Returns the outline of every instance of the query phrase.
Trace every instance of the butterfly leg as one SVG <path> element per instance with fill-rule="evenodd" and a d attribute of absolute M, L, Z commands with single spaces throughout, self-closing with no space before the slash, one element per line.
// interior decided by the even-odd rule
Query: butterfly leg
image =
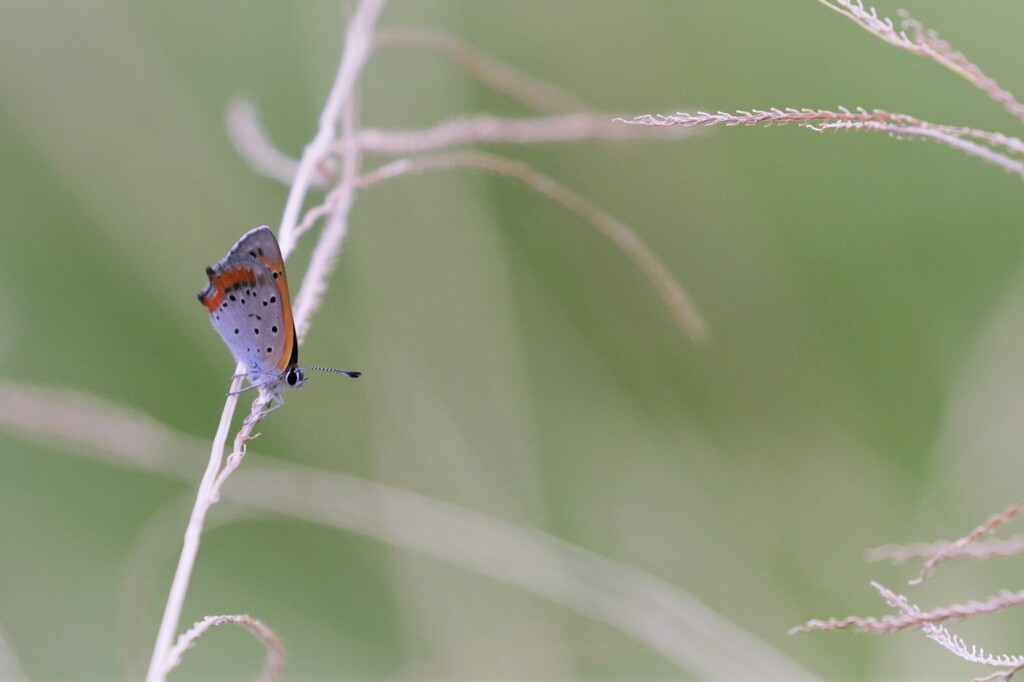
<path fill-rule="evenodd" d="M 266 401 L 265 404 L 268 408 L 263 416 L 265 416 L 278 409 L 284 405 L 284 401 L 279 393 L 272 393 Z"/>
<path fill-rule="evenodd" d="M 230 396 L 239 395 L 252 389 L 257 387 L 251 384 L 237 391 L 230 391 L 226 394 Z M 240 376 L 245 376 L 244 374 Z M 237 377 L 238 375 L 234 375 Z"/>

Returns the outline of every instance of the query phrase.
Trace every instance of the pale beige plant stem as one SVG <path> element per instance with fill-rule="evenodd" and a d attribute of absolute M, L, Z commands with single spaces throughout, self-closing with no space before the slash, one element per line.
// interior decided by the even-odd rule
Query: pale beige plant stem
<path fill-rule="evenodd" d="M 115 579 L 118 586 L 118 594 L 114 623 L 123 680 L 135 680 L 144 678 L 149 661 L 151 641 L 148 607 L 164 588 L 162 575 L 166 566 L 172 565 L 178 554 L 178 548 L 166 540 L 179 535 L 182 518 L 188 514 L 194 502 L 194 496 L 187 487 L 181 493 L 174 495 L 145 520 L 121 562 Z M 195 438 L 184 439 L 174 438 L 178 443 L 158 446 L 155 450 L 143 449 L 144 453 L 166 452 L 170 456 L 162 460 L 158 467 L 168 469 L 168 479 L 188 485 L 194 478 L 194 464 L 208 445 Z M 246 505 L 218 505 L 216 512 L 207 516 L 204 527 L 204 539 L 217 529 L 239 522 L 269 518 L 271 513 Z M 172 458 L 190 466 L 171 466 Z M 159 434 L 160 426 L 145 429 Z M 69 405 L 65 404 L 63 410 L 69 412 Z M 171 470 L 179 471 L 176 475 L 170 475 Z M 89 447 L 84 442 L 78 447 Z"/>
<path fill-rule="evenodd" d="M 664 264 L 640 239 L 628 226 L 594 206 L 559 183 L 524 164 L 498 155 L 466 151 L 397 160 L 365 174 L 360 180 L 360 186 L 369 186 L 387 179 L 424 171 L 471 167 L 516 179 L 532 189 L 550 198 L 591 225 L 623 251 L 645 275 L 682 332 L 697 341 L 707 337 L 707 328 L 692 302 Z"/>
<path fill-rule="evenodd" d="M 1024 661 L 1021 664 L 1009 670 L 1003 671 L 998 671 L 985 676 L 973 678 L 971 682 L 996 682 L 997 680 L 1001 680 L 1005 682 L 1012 679 L 1017 673 L 1024 669 Z"/>
<path fill-rule="evenodd" d="M 445 121 L 431 128 L 409 131 L 365 129 L 359 134 L 359 147 L 366 154 L 404 155 L 432 151 L 444 148 L 477 144 L 506 144 L 527 145 L 561 143 L 595 140 L 608 141 L 661 141 L 694 137 L 694 133 L 683 128 L 667 128 L 639 129 L 619 125 L 613 115 L 605 113 L 579 112 L 565 115 L 518 119 L 481 115 Z"/>
<path fill-rule="evenodd" d="M 298 161 L 285 154 L 272 144 L 260 123 L 256 105 L 252 101 L 239 97 L 228 105 L 225 121 L 226 133 L 234 146 L 253 170 L 265 176 L 270 177 L 285 185 L 289 185 L 295 180 L 299 165 Z M 311 185 L 317 187 L 325 186 L 329 180 L 318 166 L 311 178 Z"/>
<path fill-rule="evenodd" d="M 278 239 L 283 255 L 287 258 L 295 247 L 294 231 L 309 189 L 322 160 L 328 158 L 338 135 L 338 127 L 344 107 L 355 95 L 355 89 L 358 77 L 371 51 L 375 24 L 386 0 L 361 0 L 346 30 L 344 47 L 338 72 L 324 108 L 321 112 L 317 134 L 304 150 L 291 186 L 278 233 Z"/>
<path fill-rule="evenodd" d="M 695 596 L 639 568 L 610 559 L 542 531 L 498 519 L 455 504 L 345 474 L 250 456 L 249 464 L 235 473 L 223 497 L 251 508 L 369 537 L 394 547 L 421 553 L 534 594 L 617 630 L 656 651 L 690 675 L 700 679 L 749 679 L 810 680 L 815 677 L 787 656 L 703 604 Z M 0 382 L 0 429 L 17 436 L 42 441 L 73 457 L 88 457 L 107 464 L 188 483 L 193 477 L 187 453 L 202 451 L 206 442 L 176 433 L 149 417 L 67 389 L 54 389 Z"/>
<path fill-rule="evenodd" d="M 929 612 L 923 612 L 902 595 L 897 594 L 875 581 L 871 585 L 876 588 L 889 605 L 898 609 L 902 615 L 897 617 L 888 616 L 881 619 L 851 617 L 840 620 L 811 621 L 804 625 L 790 630 L 790 634 L 820 630 L 839 630 L 853 627 L 863 632 L 875 634 L 887 633 L 907 628 L 921 629 L 928 637 L 958 657 L 971 662 L 1006 669 L 975 680 L 1010 679 L 1024 667 L 1024 656 L 1003 654 L 993 655 L 974 645 L 969 645 L 960 637 L 953 634 L 939 623 L 945 620 L 963 618 L 995 612 L 1020 603 L 1024 595 L 1005 593 L 984 602 L 971 602 Z"/>
<path fill-rule="evenodd" d="M 556 114 L 588 110 L 587 105 L 565 90 L 545 81 L 540 80 L 491 57 L 468 43 L 447 34 L 414 28 L 397 27 L 381 31 L 376 37 L 375 46 L 396 46 L 435 51 L 445 56 L 471 76 L 492 89 L 538 112 Z"/>
<path fill-rule="evenodd" d="M 348 216 L 354 202 L 361 156 L 355 144 L 356 129 L 354 104 L 348 103 L 342 112 L 343 130 L 342 142 L 347 141 L 350 146 L 346 148 L 341 161 L 341 176 L 337 188 L 332 192 L 333 202 L 329 215 L 313 254 L 294 304 L 295 327 L 300 342 L 304 339 L 312 317 L 328 287 L 328 279 L 334 268 L 349 225 Z"/>
<path fill-rule="evenodd" d="M 804 624 L 790 629 L 787 634 L 803 633 L 821 630 L 836 630 L 853 629 L 863 632 L 874 634 L 893 632 L 909 628 L 919 628 L 925 623 L 938 623 L 995 613 L 1024 603 L 1024 590 L 1015 592 L 1005 591 L 984 600 L 973 600 L 960 604 L 955 604 L 926 611 L 916 610 L 912 613 L 899 616 L 885 616 L 881 618 L 852 616 L 840 619 L 811 620 Z"/>
<path fill-rule="evenodd" d="M 237 375 L 233 381 L 211 449 L 209 461 L 200 483 L 196 499 L 184 537 L 182 549 L 165 607 L 146 678 L 147 682 L 162 682 L 167 676 L 166 661 L 179 621 L 199 546 L 206 515 L 213 502 L 211 493 L 221 465 L 224 448 L 237 400 L 237 391 L 241 385 L 241 375 Z"/>
<path fill-rule="evenodd" d="M 840 107 L 836 110 L 804 108 L 779 108 L 740 110 L 734 113 L 720 111 L 712 113 L 702 111 L 692 112 L 678 112 L 674 114 L 647 114 L 634 117 L 630 119 L 619 118 L 615 121 L 631 125 L 657 126 L 709 127 L 720 125 L 727 127 L 742 126 L 805 124 L 815 122 L 854 121 L 904 121 L 904 116 L 877 109 L 870 111 L 862 108 L 852 111 L 844 107 Z"/>
<path fill-rule="evenodd" d="M 994 515 L 962 537 L 950 543 L 941 550 L 924 562 L 917 578 L 911 581 L 911 584 L 918 584 L 924 581 L 927 577 L 940 563 L 959 556 L 966 547 L 993 533 L 1001 526 L 1010 521 L 1024 509 L 1024 503 L 1013 503 L 1000 512 Z"/>
<path fill-rule="evenodd" d="M 258 679 L 261 682 L 273 682 L 283 675 L 286 662 L 286 654 L 282 642 L 272 630 L 264 623 L 247 615 L 220 615 L 218 616 L 208 616 L 181 635 L 168 653 L 167 664 L 168 672 L 177 666 L 185 652 L 195 645 L 196 641 L 211 628 L 226 624 L 238 624 L 245 628 L 267 648 L 267 657 L 262 671 Z"/>
<path fill-rule="evenodd" d="M 975 157 L 1024 178 L 1024 162 L 1006 156 L 995 151 L 989 147 L 972 142 L 929 126 L 911 126 L 888 124 L 872 121 L 862 123 L 852 122 L 840 122 L 823 125 L 819 127 L 808 125 L 809 129 L 819 132 L 827 130 L 870 130 L 890 133 L 894 137 L 929 139 Z"/>
<path fill-rule="evenodd" d="M 1015 137 L 971 128 L 935 124 L 903 114 L 896 114 L 877 109 L 870 111 L 861 108 L 853 111 L 841 107 L 836 111 L 821 109 L 774 109 L 730 112 L 680 112 L 668 115 L 645 115 L 615 121 L 629 125 L 660 128 L 678 126 L 685 128 L 723 126 L 785 125 L 792 123 L 816 132 L 865 130 L 886 133 L 897 139 L 920 139 L 934 141 L 999 167 L 1008 172 L 1024 177 L 1024 163 L 1010 155 L 1024 153 L 1024 142 Z M 979 144 L 971 139 L 983 142 Z"/>
<path fill-rule="evenodd" d="M 7 682 L 26 682 L 30 679 L 21 664 L 13 643 L 4 628 L 0 626 L 0 680 Z"/>
<path fill-rule="evenodd" d="M 347 214 L 354 196 L 348 169 L 357 169 L 361 154 L 407 154 L 480 143 L 541 144 L 581 140 L 676 139 L 688 137 L 685 128 L 659 127 L 643 132 L 616 123 L 612 116 L 585 112 L 529 119 L 513 119 L 482 115 L 447 121 L 428 129 L 409 131 L 353 130 L 334 144 L 334 152 L 343 159 L 345 175 L 321 203 L 310 208 L 289 233 L 295 240 L 326 216 L 336 216 L 320 238 L 339 244 L 347 229 Z M 664 264 L 643 244 L 631 229 L 526 165 L 497 156 L 463 151 L 464 156 L 442 154 L 420 160 L 401 159 L 385 168 L 398 174 L 455 165 L 472 166 L 516 178 L 582 217 L 621 248 L 649 279 L 681 331 L 693 339 L 705 339 L 708 330 L 692 302 Z M 259 125 L 255 106 L 237 102 L 229 113 L 229 126 L 239 128 L 230 135 L 243 157 L 250 159 L 255 169 L 279 180 L 291 179 L 297 165 L 275 149 Z M 561 109 L 582 104 L 559 96 L 560 90 L 488 59 L 480 69 L 467 69 L 497 90 L 506 91 L 540 109 Z M 398 44 L 440 49 L 465 68 L 482 55 L 476 50 L 450 38 L 408 29 L 388 34 L 381 44 Z M 304 286 L 296 305 L 298 336 L 304 336 L 306 312 L 315 309 L 334 260 L 314 258 L 307 275 L 312 286 Z M 359 180 L 363 185 L 380 177 L 380 168 Z M 317 247 L 317 254 L 331 254 L 334 249 Z"/>
<path fill-rule="evenodd" d="M 913 131 L 918 128 L 947 137 L 963 140 L 978 140 L 994 150 L 1003 150 L 997 153 L 1013 154 L 1019 156 L 1024 154 L 1024 140 L 998 132 L 986 131 L 969 127 L 944 125 L 921 120 L 904 114 L 888 114 L 886 120 L 881 119 L 860 121 L 850 120 L 823 121 L 820 125 L 809 124 L 804 127 L 817 132 L 826 130 L 868 128 L 879 126 L 875 129 L 891 132 L 893 137 L 908 138 L 916 136 Z M 892 126 L 888 130 L 880 126 Z M 935 138 L 941 142 L 942 138 Z"/>
<path fill-rule="evenodd" d="M 618 121 L 629 125 L 694 127 L 778 125 L 795 124 L 817 132 L 863 130 L 887 133 L 893 138 L 930 140 L 995 165 L 1024 179 L 1024 143 L 1019 138 L 967 127 L 935 124 L 908 115 L 876 110 L 769 108 L 734 112 L 680 112 L 668 115 L 646 115 Z M 913 627 L 922 629 L 929 638 L 965 660 L 1006 669 L 980 679 L 1009 679 L 1024 668 L 1024 656 L 989 655 L 947 631 L 940 621 L 977 616 L 1024 604 L 1024 592 L 1005 592 L 984 601 L 971 601 L 923 613 L 905 598 L 873 582 L 887 602 L 901 611 L 902 616 L 878 619 L 853 616 L 841 619 L 814 620 L 790 630 L 790 634 L 815 630 L 838 630 L 852 628 L 876 634 Z M 866 8 L 860 0 L 817 0 L 821 4 L 857 23 L 860 27 L 893 46 L 938 63 L 980 89 L 1024 122 L 1024 105 L 961 53 L 903 12 L 901 29 L 897 29 L 889 18 L 879 17 L 874 8 Z M 989 557 L 1024 553 L 1024 542 L 1018 539 L 977 544 L 1024 510 L 1024 503 L 1014 503 L 956 541 L 906 547 L 890 546 L 874 551 L 874 557 L 903 562 L 912 559 L 924 559 L 919 575 L 911 584 L 921 583 L 940 563 L 956 557 Z"/>
<path fill-rule="evenodd" d="M 687 295 L 666 266 L 643 242 L 635 232 L 625 224 L 597 208 L 556 181 L 540 173 L 523 163 L 489 153 L 463 151 L 398 160 L 368 172 L 358 179 L 358 187 L 367 187 L 384 180 L 424 171 L 471 167 L 516 179 L 538 192 L 547 196 L 591 225 L 623 251 L 650 281 L 656 292 L 682 332 L 694 340 L 705 340 L 708 334 L 706 325 Z M 337 213 L 342 207 L 341 200 L 351 192 L 348 182 L 343 182 L 339 187 L 328 194 L 323 203 L 308 210 L 295 232 L 300 235 L 311 228 L 322 217 Z"/>
<path fill-rule="evenodd" d="M 605 113 L 579 112 L 571 114 L 525 118 L 509 118 L 481 115 L 446 121 L 429 128 L 414 130 L 384 130 L 365 128 L 358 132 L 356 146 L 362 154 L 403 155 L 432 151 L 444 148 L 477 144 L 508 144 L 525 145 L 567 143 L 581 141 L 661 141 L 687 139 L 699 133 L 686 126 L 633 127 L 619 125 L 620 119 Z M 256 172 L 289 185 L 295 178 L 299 163 L 276 149 L 259 123 L 257 109 L 253 103 L 239 99 L 230 105 L 226 117 L 230 138 L 239 153 Z M 320 188 L 328 183 L 329 177 L 318 170 L 310 184 Z M 300 236 L 307 226 L 299 225 L 295 236 Z"/>
<path fill-rule="evenodd" d="M 908 36 L 905 30 L 896 30 L 891 19 L 879 17 L 874 7 L 866 8 L 860 0 L 816 0 L 822 5 L 856 22 L 862 28 L 891 45 L 936 62 L 966 80 L 998 102 L 1011 114 L 1024 122 L 1024 106 L 1015 99 L 1011 93 L 1001 88 L 995 80 L 987 75 L 978 67 L 940 38 L 935 31 L 926 29 L 905 12 L 901 13 L 903 29 L 910 30 L 912 35 Z"/>
<path fill-rule="evenodd" d="M 221 489 L 228 478 L 240 465 L 245 455 L 247 441 L 254 437 L 252 433 L 256 425 L 266 416 L 271 399 L 269 395 L 261 393 L 260 397 L 252 403 L 250 414 L 244 419 L 243 423 L 234 440 L 232 451 L 223 467 L 219 472 L 208 494 L 211 504 L 219 502 L 221 494 Z"/>
<path fill-rule="evenodd" d="M 286 258 L 295 247 L 294 228 L 307 193 L 321 161 L 328 156 L 337 134 L 337 122 L 342 110 L 352 99 L 359 74 L 370 52 L 374 27 L 385 0 L 361 0 L 346 31 L 345 44 L 336 78 L 321 116 L 317 134 L 304 151 L 284 211 L 279 237 L 282 253 Z M 162 682 L 168 673 L 167 658 L 179 621 L 199 546 L 206 514 L 217 499 L 218 491 L 224 480 L 219 474 L 222 457 L 241 382 L 242 367 L 238 367 L 214 441 L 208 466 L 201 482 L 155 644 L 147 676 L 147 682 Z M 236 467 L 244 453 L 244 444 L 267 404 L 267 397 L 262 391 L 235 442 L 235 447 L 230 457 Z M 335 239 L 317 246 L 318 251 L 332 247 L 334 252 L 314 254 L 314 260 L 334 262 L 341 239 Z M 319 294 L 324 283 L 311 282 L 308 274 L 298 296 L 301 301 L 307 284 Z M 311 309 L 307 306 L 300 324 L 303 331 L 308 328 Z"/>
<path fill-rule="evenodd" d="M 951 633 L 943 626 L 924 619 L 925 614 L 909 602 L 905 596 L 897 594 L 877 582 L 871 582 L 872 586 L 876 588 L 889 605 L 896 608 L 908 617 L 922 619 L 918 625 L 927 637 L 955 655 L 970 662 L 989 666 L 1006 668 L 1002 679 L 1008 679 L 1024 665 L 1024 656 L 1003 654 L 989 654 L 983 649 L 974 645 L 969 645 L 961 638 Z"/>
<path fill-rule="evenodd" d="M 301 342 L 326 289 L 348 227 L 348 215 L 355 198 L 362 146 L 355 121 L 354 89 L 361 70 L 373 46 L 373 29 L 384 0 L 365 0 L 359 4 L 346 33 L 345 46 L 336 79 L 320 118 L 317 134 L 306 147 L 297 165 L 274 150 L 258 132 L 254 111 L 234 106 L 233 138 L 240 147 L 254 150 L 251 156 L 261 171 L 292 179 L 278 237 L 285 258 L 292 252 L 299 236 L 312 225 L 313 219 L 329 216 L 293 304 L 296 332 Z M 237 468 L 245 454 L 245 444 L 266 412 L 271 396 L 261 392 L 238 433 L 227 464 L 221 469 L 221 455 L 236 401 L 233 395 L 227 402 L 208 468 L 198 495 L 150 665 L 148 681 L 162 680 L 171 666 L 166 665 L 168 646 L 178 623 L 207 510 L 219 499 L 224 482 Z M 587 219 L 628 254 L 651 280 L 683 330 L 698 338 L 705 332 L 701 321 L 668 271 L 626 227 L 541 175 L 526 175 L 518 164 L 499 171 L 517 177 Z M 414 44 L 440 50 L 482 80 L 539 109 L 560 109 L 577 103 L 519 73 L 483 56 L 457 41 L 410 32 L 392 34 L 393 43 Z M 592 119 L 578 117 L 528 126 L 481 120 L 460 123 L 439 129 L 428 142 L 435 145 L 491 136 L 497 141 L 521 142 L 531 135 L 537 138 L 627 137 Z M 324 166 L 332 152 L 341 156 L 340 179 L 321 209 L 314 209 L 300 225 L 298 218 L 310 188 L 327 180 L 334 170 Z M 339 149 L 339 120 L 344 128 Z M 237 391 L 240 381 L 237 377 L 231 392 Z"/>
<path fill-rule="evenodd" d="M 892 544 L 883 545 L 869 550 L 866 554 L 866 560 L 871 562 L 888 561 L 894 564 L 903 564 L 918 560 L 924 561 L 941 554 L 949 552 L 953 543 L 949 542 L 928 542 L 924 543 L 913 543 L 904 545 Z M 1010 557 L 1024 554 L 1024 535 L 1019 534 L 1008 538 L 989 538 L 961 546 L 956 551 L 956 557 L 976 559 L 986 559 L 994 557 Z"/>

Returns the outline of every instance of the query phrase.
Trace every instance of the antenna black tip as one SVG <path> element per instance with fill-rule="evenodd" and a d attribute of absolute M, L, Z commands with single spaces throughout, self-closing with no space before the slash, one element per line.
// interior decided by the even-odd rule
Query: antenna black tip
<path fill-rule="evenodd" d="M 360 377 L 362 373 L 358 371 L 353 371 L 317 366 L 309 366 L 307 367 L 298 367 L 298 369 L 305 370 L 313 370 L 326 372 L 345 375 L 354 378 Z"/>

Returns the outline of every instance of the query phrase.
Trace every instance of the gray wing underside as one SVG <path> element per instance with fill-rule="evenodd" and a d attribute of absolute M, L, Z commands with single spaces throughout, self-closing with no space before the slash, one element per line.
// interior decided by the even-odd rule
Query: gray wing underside
<path fill-rule="evenodd" d="M 255 258 L 233 252 L 219 264 L 218 268 L 246 268 L 252 270 L 254 277 L 248 281 L 242 281 L 225 291 L 224 298 L 217 310 L 211 313 L 211 322 L 226 343 L 235 359 L 245 366 L 250 383 L 257 386 L 280 378 L 279 365 L 285 342 L 282 301 L 271 272 L 264 264 Z"/>

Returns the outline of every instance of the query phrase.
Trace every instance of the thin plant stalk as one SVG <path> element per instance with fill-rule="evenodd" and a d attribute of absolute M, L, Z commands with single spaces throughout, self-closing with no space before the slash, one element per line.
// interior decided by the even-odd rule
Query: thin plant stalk
<path fill-rule="evenodd" d="M 295 247 L 294 227 L 320 160 L 327 157 L 337 134 L 337 123 L 343 108 L 353 97 L 358 76 L 368 56 L 372 43 L 372 32 L 386 0 L 361 0 L 347 29 L 344 49 L 335 81 L 321 115 L 317 134 L 304 151 L 284 210 L 279 237 L 283 256 L 287 257 Z M 227 398 L 212 447 L 210 459 L 199 488 L 155 644 L 147 675 L 147 682 L 162 682 L 169 671 L 168 656 L 180 619 L 208 510 L 217 501 L 218 477 L 227 436 L 237 402 L 237 391 L 240 387 L 243 368 L 239 367 Z M 252 412 L 240 432 L 231 456 L 239 460 L 244 453 L 244 443 L 253 427 L 259 420 L 259 412 L 266 406 L 266 397 L 262 393 L 253 405 Z M 302 327 L 308 327 L 308 317 L 302 319 Z M 333 259 L 337 254 L 327 254 L 325 259 Z"/>

